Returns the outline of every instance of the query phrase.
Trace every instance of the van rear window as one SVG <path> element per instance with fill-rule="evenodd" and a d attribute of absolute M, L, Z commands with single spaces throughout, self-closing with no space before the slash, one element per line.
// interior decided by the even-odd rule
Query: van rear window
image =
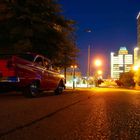
<path fill-rule="evenodd" d="M 33 61 L 34 60 L 34 56 L 30 54 L 22 54 L 18 55 L 18 56 L 24 59 L 29 61 Z"/>

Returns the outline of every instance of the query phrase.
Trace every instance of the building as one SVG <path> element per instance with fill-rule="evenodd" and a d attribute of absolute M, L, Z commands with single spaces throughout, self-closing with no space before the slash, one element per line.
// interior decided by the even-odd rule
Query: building
<path fill-rule="evenodd" d="M 137 45 L 140 50 L 140 11 L 137 17 Z"/>
<path fill-rule="evenodd" d="M 133 56 L 132 54 L 128 54 L 128 49 L 127 51 L 126 47 L 120 47 L 120 51 L 119 49 L 118 53 L 111 52 L 111 78 L 116 79 L 118 79 L 120 75 L 120 73 L 131 71 L 130 70 L 133 64 Z"/>
<path fill-rule="evenodd" d="M 138 47 L 137 54 L 137 60 L 134 59 L 135 66 L 136 64 L 139 68 L 140 66 L 140 11 L 139 14 L 137 16 L 137 49 Z M 135 53 L 135 52 L 134 51 L 134 53 Z"/>
<path fill-rule="evenodd" d="M 134 66 L 138 66 L 138 58 L 139 48 L 137 47 L 135 48 L 134 49 Z"/>

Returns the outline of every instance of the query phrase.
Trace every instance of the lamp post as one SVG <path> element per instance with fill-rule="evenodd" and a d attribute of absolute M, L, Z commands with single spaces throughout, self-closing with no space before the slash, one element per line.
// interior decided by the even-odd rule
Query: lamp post
<path fill-rule="evenodd" d="M 75 89 L 75 70 L 77 67 L 77 65 L 71 65 L 71 67 L 73 70 L 73 89 Z"/>
<path fill-rule="evenodd" d="M 88 84 L 90 75 L 90 45 L 89 43 L 88 50 L 88 56 L 87 69 L 87 86 L 88 88 Z M 92 32 L 91 29 L 86 29 L 85 32 L 90 33 Z"/>
<path fill-rule="evenodd" d="M 90 75 L 90 44 L 88 47 L 88 57 L 87 70 L 87 86 L 88 88 L 88 84 Z"/>
<path fill-rule="evenodd" d="M 99 82 L 98 84 L 100 78 L 102 78 L 102 70 L 99 70 L 99 69 L 102 65 L 102 61 L 100 59 L 96 59 L 94 62 L 94 64 L 96 68 L 95 72 L 96 70 L 95 75 L 95 79 L 94 77 L 95 81 L 95 86 L 98 86 Z"/>

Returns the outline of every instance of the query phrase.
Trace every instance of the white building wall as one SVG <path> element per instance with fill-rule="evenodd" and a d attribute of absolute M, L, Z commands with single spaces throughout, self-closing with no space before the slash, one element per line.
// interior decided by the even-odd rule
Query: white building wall
<path fill-rule="evenodd" d="M 111 52 L 111 79 L 113 76 L 113 64 L 114 60 L 113 62 L 114 53 L 112 52 Z"/>
<path fill-rule="evenodd" d="M 133 64 L 133 55 L 129 54 L 127 55 L 125 55 L 125 64 Z"/>
<path fill-rule="evenodd" d="M 128 54 L 122 55 L 124 54 L 119 55 L 115 56 L 117 55 L 114 55 L 114 53 L 111 53 L 111 78 L 116 79 L 118 79 L 120 75 L 120 73 L 126 72 L 130 71 L 131 67 L 131 66 L 133 63 L 133 55 L 132 54 Z"/>

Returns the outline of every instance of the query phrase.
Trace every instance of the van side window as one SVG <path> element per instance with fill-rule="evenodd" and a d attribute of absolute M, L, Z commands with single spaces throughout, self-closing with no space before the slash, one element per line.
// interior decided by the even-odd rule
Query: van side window
<path fill-rule="evenodd" d="M 43 59 L 41 57 L 37 57 L 35 61 L 35 63 L 39 64 L 39 65 L 43 66 Z"/>

